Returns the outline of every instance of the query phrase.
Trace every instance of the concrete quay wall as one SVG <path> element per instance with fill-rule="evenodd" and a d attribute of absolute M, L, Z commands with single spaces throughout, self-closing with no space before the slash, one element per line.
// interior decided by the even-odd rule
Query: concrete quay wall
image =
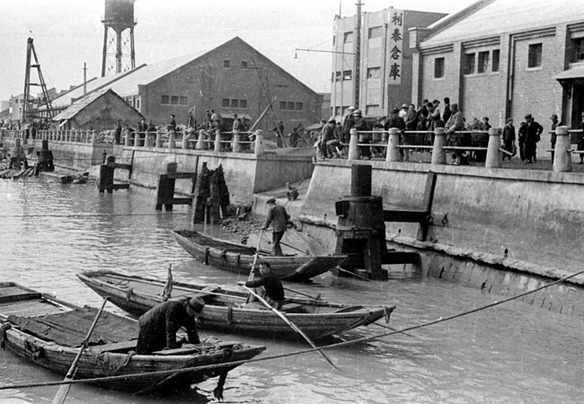
<path fill-rule="evenodd" d="M 480 253 L 553 268 L 562 268 L 571 273 L 581 269 L 581 257 L 584 251 L 584 178 L 581 174 L 450 166 L 373 162 L 354 162 L 354 164 L 372 164 L 372 194 L 383 196 L 384 208 L 422 209 L 428 173 L 433 172 L 437 177 L 432 209 L 433 224 L 429 228 L 428 245 L 438 244 L 452 246 L 471 253 Z M 350 193 L 351 161 L 330 161 L 316 164 L 300 218 L 312 233 L 334 251 L 335 240 L 333 229 L 336 223 L 335 201 Z M 418 228 L 417 224 L 387 222 L 386 230 L 388 240 L 398 235 L 403 239 L 415 241 Z"/>

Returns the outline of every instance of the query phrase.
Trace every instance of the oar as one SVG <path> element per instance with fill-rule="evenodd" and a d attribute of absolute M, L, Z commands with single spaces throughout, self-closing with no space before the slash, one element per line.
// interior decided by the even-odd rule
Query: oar
<path fill-rule="evenodd" d="M 314 343 L 308 336 L 293 323 L 282 313 L 274 308 L 266 301 L 260 296 L 251 289 L 243 285 L 241 286 L 252 294 L 263 304 L 269 309 L 277 315 L 285 322 L 296 332 L 302 336 L 312 347 L 316 349 L 323 358 L 336 370 L 340 370 Z"/>
<path fill-rule="evenodd" d="M 337 267 L 338 270 L 342 272 L 346 272 L 346 273 L 358 278 L 371 282 L 371 281 L 372 280 L 367 278 L 352 272 L 339 267 Z"/>
<path fill-rule="evenodd" d="M 249 281 L 253 280 L 254 276 L 253 272 L 255 268 L 258 256 L 259 256 L 260 248 L 261 243 L 264 230 L 263 228 L 260 232 L 259 238 L 257 246 L 255 256 L 254 254 L 254 259 L 248 277 L 248 281 Z M 252 295 L 250 294 L 246 300 L 246 304 L 250 302 L 250 299 Z"/>
<path fill-rule="evenodd" d="M 108 300 L 107 296 L 104 300 L 102 305 L 95 317 L 91 326 L 69 370 L 64 379 L 64 381 L 72 380 L 77 369 L 77 366 L 83 353 L 87 347 L 91 336 L 97 323 L 100 316 Z M 52 404 L 60 404 L 64 403 L 71 386 L 71 384 L 65 384 L 60 387 L 57 393 L 52 402 Z"/>
<path fill-rule="evenodd" d="M 319 293 L 316 297 L 297 291 L 286 287 L 282 287 L 286 290 L 303 296 L 310 298 L 314 300 L 320 300 L 320 295 Z"/>

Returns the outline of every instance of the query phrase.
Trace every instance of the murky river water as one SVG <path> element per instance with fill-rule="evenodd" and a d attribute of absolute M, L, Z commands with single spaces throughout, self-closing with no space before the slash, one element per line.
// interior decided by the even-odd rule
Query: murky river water
<path fill-rule="evenodd" d="M 517 301 L 452 321 L 398 335 L 327 351 L 327 355 L 342 369 L 336 372 L 315 353 L 244 365 L 231 372 L 226 384 L 225 399 L 234 403 L 584 403 L 584 321 L 540 310 Z M 241 277 L 204 266 L 193 259 L 176 244 L 170 233 L 170 229 L 191 227 L 187 208 L 175 207 L 174 212 L 155 212 L 153 195 L 138 189 L 100 195 L 94 185 L 65 185 L 45 179 L 28 179 L 24 181 L 0 180 L 0 279 L 19 283 L 79 304 L 100 305 L 101 299 L 78 280 L 75 274 L 83 270 L 111 269 L 164 278 L 169 264 L 173 264 L 174 277 L 182 281 L 201 280 L 233 285 Z M 393 273 L 389 282 L 369 282 L 334 278 L 329 274 L 316 279 L 312 285 L 286 285 L 296 290 L 315 295 L 319 293 L 328 300 L 347 303 L 397 305 L 390 324 L 394 328 L 403 328 L 448 316 L 493 302 L 497 298 L 472 289 L 412 274 Z M 199 395 L 140 397 L 79 385 L 73 386 L 68 397 L 68 403 L 205 403 L 211 400 L 215 379 L 199 385 Z M 60 380 L 59 376 L 20 361 L 7 352 L 0 351 L 0 386 Z M 0 403 L 50 403 L 58 387 L 22 388 L 0 391 Z M 307 344 L 261 340 L 247 337 L 213 334 L 221 338 L 267 345 L 266 357 L 305 349 Z M 373 326 L 344 335 L 347 340 L 388 332 L 384 328 Z M 220 229 L 214 228 L 214 233 L 221 236 Z"/>

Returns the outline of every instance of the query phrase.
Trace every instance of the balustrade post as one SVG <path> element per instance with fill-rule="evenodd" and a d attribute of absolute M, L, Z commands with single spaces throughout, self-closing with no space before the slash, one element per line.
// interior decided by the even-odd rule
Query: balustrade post
<path fill-rule="evenodd" d="M 198 133 L 198 137 L 196 145 L 196 150 L 205 150 L 206 148 L 206 142 L 205 144 L 206 138 L 206 132 L 202 129 L 200 129 Z"/>
<path fill-rule="evenodd" d="M 386 162 L 396 162 L 400 161 L 400 151 L 399 147 L 398 147 L 400 143 L 399 138 L 400 138 L 399 129 L 393 127 L 389 128 L 389 132 L 386 158 Z"/>
<path fill-rule="evenodd" d="M 263 134 L 263 130 L 259 129 L 255 131 L 255 144 L 254 153 L 256 156 L 260 155 L 264 153 Z"/>
<path fill-rule="evenodd" d="M 215 138 L 214 147 L 214 151 L 219 152 L 221 151 L 221 143 L 222 135 L 220 130 L 218 128 L 215 132 Z"/>
<path fill-rule="evenodd" d="M 502 152 L 500 151 L 501 147 L 501 128 L 489 128 L 489 137 L 487 149 L 487 154 L 485 164 L 485 168 L 502 168 Z"/>
<path fill-rule="evenodd" d="M 353 128 L 351 128 L 350 133 L 350 138 L 348 154 L 348 160 L 359 160 L 360 154 L 359 155 L 358 142 L 358 137 L 359 135 L 357 129 Z"/>
<path fill-rule="evenodd" d="M 571 144 L 570 135 L 566 126 L 560 126 L 556 128 L 556 139 L 553 166 L 553 172 L 572 172 L 572 165 Z"/>
<path fill-rule="evenodd" d="M 446 153 L 444 149 L 446 142 L 446 137 L 444 132 L 444 128 L 439 127 L 434 129 L 434 140 L 432 152 L 431 165 L 441 165 L 446 164 Z"/>
<path fill-rule="evenodd" d="M 163 135 L 162 131 L 158 130 L 157 129 L 156 136 L 155 147 L 157 148 L 161 148 L 162 146 L 162 141 Z"/>
<path fill-rule="evenodd" d="M 173 130 L 169 130 L 168 135 L 168 149 L 172 149 L 175 148 L 175 136 L 176 132 Z"/>
<path fill-rule="evenodd" d="M 240 142 L 241 136 L 238 130 L 233 130 L 233 135 L 232 148 L 233 152 L 237 153 L 241 152 L 241 147 Z"/>

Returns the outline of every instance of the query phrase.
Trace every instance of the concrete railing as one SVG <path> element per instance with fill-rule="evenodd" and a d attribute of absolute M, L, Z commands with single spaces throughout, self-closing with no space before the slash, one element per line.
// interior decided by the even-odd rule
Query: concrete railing
<path fill-rule="evenodd" d="M 118 143 L 116 141 L 114 130 L 99 132 L 92 130 L 39 130 L 33 135 L 28 130 L 11 130 L 1 129 L 0 138 L 7 139 L 21 139 L 23 144 L 37 140 L 47 140 L 53 142 L 66 142 L 92 144 L 109 143 L 120 144 L 126 147 L 147 148 L 184 149 L 209 150 L 216 152 L 245 153 L 258 155 L 264 153 L 263 130 L 258 130 L 251 132 L 224 132 L 199 130 L 199 132 L 165 130 L 138 132 L 131 132 L 123 131 Z"/>
<path fill-rule="evenodd" d="M 501 128 L 492 128 L 487 131 L 476 130 L 466 131 L 458 131 L 448 135 L 444 133 L 444 128 L 437 128 L 433 131 L 401 131 L 396 128 L 389 128 L 389 131 L 359 131 L 352 129 L 350 133 L 350 143 L 343 145 L 348 147 L 347 159 L 352 160 L 359 160 L 364 151 L 370 156 L 371 148 L 383 148 L 386 162 L 394 162 L 407 161 L 408 151 L 417 149 L 429 151 L 432 155 L 431 164 L 436 165 L 447 165 L 446 152 L 451 151 L 458 156 L 463 152 L 485 152 L 485 168 L 501 168 L 503 154 L 512 155 L 509 151 L 502 149 Z M 584 151 L 571 149 L 571 134 L 582 134 L 584 130 L 570 130 L 566 127 L 559 127 L 555 132 L 557 137 L 555 148 L 548 151 L 555 151 L 557 155 L 553 165 L 553 171 L 560 172 L 571 171 L 571 154 L 584 154 Z M 386 140 L 381 143 L 359 142 L 359 136 L 366 134 L 378 134 L 380 138 Z M 466 145 L 462 145 L 456 138 L 467 135 Z M 486 146 L 472 146 L 474 144 L 486 142 Z M 474 139 L 467 139 L 471 136 L 479 137 L 478 141 Z M 557 154 L 561 149 L 566 152 Z M 417 140 L 412 142 L 414 135 Z"/>

